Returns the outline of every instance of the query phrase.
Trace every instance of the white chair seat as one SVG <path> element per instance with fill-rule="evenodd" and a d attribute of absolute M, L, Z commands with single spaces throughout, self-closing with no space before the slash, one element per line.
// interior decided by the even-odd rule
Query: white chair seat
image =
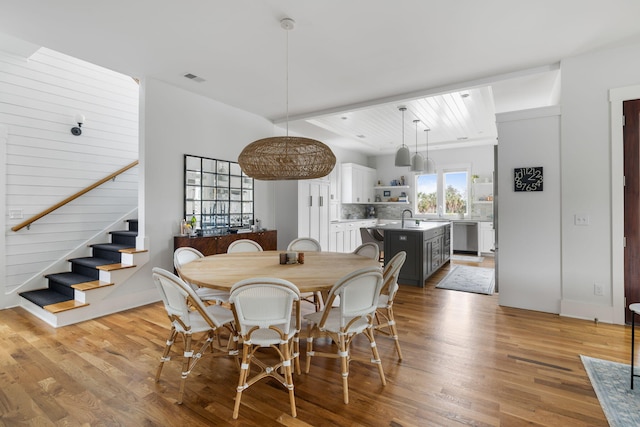
<path fill-rule="evenodd" d="M 329 314 L 323 327 L 319 328 L 321 331 L 340 332 L 341 330 L 341 315 L 338 310 L 333 310 Z M 344 332 L 357 334 L 362 332 L 362 331 L 370 326 L 370 323 L 364 318 L 360 318 L 350 325 L 350 327 Z M 318 324 L 322 318 L 323 312 L 315 312 L 304 316 L 304 319 L 311 323 Z"/>
<path fill-rule="evenodd" d="M 389 295 L 383 294 L 382 293 L 379 297 L 377 308 L 386 308 L 388 304 L 389 300 Z"/>
<path fill-rule="evenodd" d="M 262 347 L 268 347 L 272 345 L 277 345 L 281 342 L 280 335 L 275 331 L 271 329 L 259 329 L 254 332 L 251 336 L 251 340 L 252 344 Z M 296 329 L 296 320 L 292 319 L 290 326 L 290 332 L 286 336 L 286 340 L 289 340 L 295 336 L 300 331 Z M 282 325 L 276 325 L 278 328 L 283 330 Z"/>
<path fill-rule="evenodd" d="M 210 315 L 216 317 L 220 322 L 224 324 L 233 322 L 234 320 L 233 314 L 231 310 L 222 306 L 218 305 L 209 305 L 204 308 Z"/>
<path fill-rule="evenodd" d="M 198 287 L 195 291 L 198 296 L 203 300 L 207 301 L 208 300 L 216 300 L 222 302 L 228 302 L 230 294 L 225 291 L 208 288 L 202 287 Z"/>

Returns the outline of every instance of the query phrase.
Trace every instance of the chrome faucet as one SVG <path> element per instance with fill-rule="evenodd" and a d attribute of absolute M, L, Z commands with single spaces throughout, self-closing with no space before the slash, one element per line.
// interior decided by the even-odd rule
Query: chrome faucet
<path fill-rule="evenodd" d="M 401 224 L 402 228 L 404 228 L 405 214 L 407 212 L 409 212 L 411 218 L 413 218 L 413 214 L 411 210 L 409 209 L 404 209 L 402 213 L 402 220 Z"/>

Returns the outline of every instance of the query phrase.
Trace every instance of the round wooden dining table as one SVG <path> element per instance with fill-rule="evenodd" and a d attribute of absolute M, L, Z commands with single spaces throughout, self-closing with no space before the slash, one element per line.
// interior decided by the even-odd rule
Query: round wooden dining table
<path fill-rule="evenodd" d="M 228 290 L 237 282 L 244 279 L 259 277 L 273 277 L 287 280 L 296 285 L 301 292 L 328 291 L 338 279 L 352 272 L 363 268 L 376 266 L 380 268 L 380 263 L 376 260 L 351 253 L 323 252 L 304 252 L 304 264 L 280 264 L 280 254 L 287 251 L 264 251 L 260 252 L 231 253 L 208 256 L 189 263 L 181 268 L 181 276 L 187 281 L 200 286 L 224 290 Z"/>

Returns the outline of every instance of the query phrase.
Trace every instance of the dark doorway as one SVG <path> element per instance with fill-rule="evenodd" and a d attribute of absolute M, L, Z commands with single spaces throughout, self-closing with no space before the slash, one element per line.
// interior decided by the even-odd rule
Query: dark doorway
<path fill-rule="evenodd" d="M 624 278 L 625 305 L 636 302 L 640 302 L 640 130 L 640 100 L 623 101 L 623 113 L 625 118 L 623 134 L 624 142 L 623 148 L 625 185 L 624 190 L 624 234 L 626 241 L 624 256 Z M 625 321 L 631 323 L 631 313 L 625 306 Z"/>

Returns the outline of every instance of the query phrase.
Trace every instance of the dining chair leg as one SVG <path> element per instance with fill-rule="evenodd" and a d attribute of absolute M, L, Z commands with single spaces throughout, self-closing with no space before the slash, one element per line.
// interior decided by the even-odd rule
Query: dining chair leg
<path fill-rule="evenodd" d="M 344 403 L 347 404 L 349 403 L 348 385 L 348 362 L 347 339 L 344 334 L 338 334 L 338 348 L 339 356 L 341 360 L 341 371 L 343 386 L 343 395 Z"/>
<path fill-rule="evenodd" d="M 290 354 L 291 353 L 288 342 L 286 342 L 281 345 L 281 354 L 286 359 L 282 362 L 284 369 L 285 387 L 288 389 L 289 393 L 292 417 L 297 417 L 294 388 Z"/>
<path fill-rule="evenodd" d="M 296 334 L 293 339 L 292 354 L 291 359 L 293 359 L 295 367 L 295 371 L 297 375 L 301 375 L 300 358 L 299 336 Z"/>
<path fill-rule="evenodd" d="M 172 347 L 175 341 L 178 332 L 173 326 L 167 339 L 165 348 L 161 357 L 159 365 L 157 371 L 155 381 L 158 382 L 165 362 L 169 360 L 169 354 Z"/>
<path fill-rule="evenodd" d="M 233 419 L 237 419 L 238 417 L 241 399 L 243 390 L 247 387 L 246 381 L 249 371 L 250 356 L 249 345 L 243 345 L 243 352 L 240 373 L 237 389 L 236 398 L 234 406 Z"/>
<path fill-rule="evenodd" d="M 181 381 L 179 389 L 178 400 L 177 404 L 181 404 L 186 384 L 186 380 L 189 373 L 192 356 L 192 348 L 191 350 L 192 342 L 192 336 L 188 332 L 185 336 L 183 368 L 182 370 Z"/>
<path fill-rule="evenodd" d="M 306 355 L 306 362 L 305 373 L 307 373 L 308 374 L 310 369 L 311 359 L 313 356 L 313 341 L 314 339 L 312 335 L 312 331 L 310 325 L 308 328 L 307 340 Z"/>
<path fill-rule="evenodd" d="M 390 307 L 388 310 L 389 326 L 391 333 L 392 338 L 394 339 L 395 345 L 399 360 L 403 360 L 403 357 L 400 346 L 397 329 L 394 315 L 393 308 Z"/>
<path fill-rule="evenodd" d="M 386 386 L 386 380 L 383 369 L 381 361 L 377 347 L 374 337 L 373 328 L 363 330 L 363 334 L 369 339 L 372 351 L 372 355 L 373 357 L 372 362 L 377 365 L 382 384 L 384 386 Z"/>

